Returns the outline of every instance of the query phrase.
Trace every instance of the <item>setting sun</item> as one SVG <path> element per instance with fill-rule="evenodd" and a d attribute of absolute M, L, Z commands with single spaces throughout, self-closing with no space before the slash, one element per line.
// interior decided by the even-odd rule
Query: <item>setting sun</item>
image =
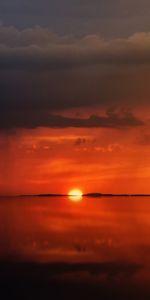
<path fill-rule="evenodd" d="M 75 202 L 77 202 L 81 200 L 83 195 L 82 191 L 79 189 L 73 189 L 69 191 L 68 195 L 70 200 L 71 200 Z"/>

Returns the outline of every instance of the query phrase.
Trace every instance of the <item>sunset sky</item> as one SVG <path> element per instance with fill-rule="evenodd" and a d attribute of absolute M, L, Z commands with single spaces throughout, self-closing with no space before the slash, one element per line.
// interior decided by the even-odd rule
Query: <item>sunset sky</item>
<path fill-rule="evenodd" d="M 150 193 L 150 87 L 150 0 L 144 0 L 79 0 L 0 0 L 0 194 L 66 193 L 73 188 L 79 188 L 85 193 L 92 192 L 115 193 Z"/>

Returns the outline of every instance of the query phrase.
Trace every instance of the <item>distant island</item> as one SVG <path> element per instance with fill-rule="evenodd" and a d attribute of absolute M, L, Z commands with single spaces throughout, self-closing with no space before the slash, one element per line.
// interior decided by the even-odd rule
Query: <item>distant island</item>
<path fill-rule="evenodd" d="M 90 197 L 94 198 L 107 197 L 150 197 L 150 194 L 120 194 L 104 193 L 98 193 L 92 192 L 94 193 L 86 193 L 81 196 L 84 197 Z M 36 194 L 20 195 L 16 195 L 19 197 L 30 197 L 28 196 L 33 197 L 68 197 L 68 194 L 50 193 L 46 194 Z"/>

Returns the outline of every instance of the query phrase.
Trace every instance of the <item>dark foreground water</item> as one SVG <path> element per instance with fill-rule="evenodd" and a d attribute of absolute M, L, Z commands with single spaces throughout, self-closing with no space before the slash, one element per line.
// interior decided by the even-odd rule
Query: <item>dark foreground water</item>
<path fill-rule="evenodd" d="M 1 198 L 0 203 L 0 293 L 4 295 L 1 299 L 113 299 L 150 299 L 150 198 L 146 197 L 96 198 L 83 198 L 82 201 L 76 203 L 65 197 L 57 198 L 20 197 L 16 198 Z"/>

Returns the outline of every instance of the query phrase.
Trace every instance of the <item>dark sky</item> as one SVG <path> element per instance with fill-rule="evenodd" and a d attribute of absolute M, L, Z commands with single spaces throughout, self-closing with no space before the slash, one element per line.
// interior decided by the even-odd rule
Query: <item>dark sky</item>
<path fill-rule="evenodd" d="M 39 24 L 44 27 L 47 27 L 54 31 L 65 34 L 73 34 L 77 35 L 96 32 L 109 36 L 124 36 L 132 34 L 136 31 L 148 31 L 150 26 L 150 17 L 149 19 L 150 4 L 149 0 L 136 0 L 132 1 L 128 0 L 75 0 L 34 0 L 1 0 L 0 7 L 0 15 L 1 23 L 5 25 L 14 25 L 21 28 L 32 27 Z"/>

